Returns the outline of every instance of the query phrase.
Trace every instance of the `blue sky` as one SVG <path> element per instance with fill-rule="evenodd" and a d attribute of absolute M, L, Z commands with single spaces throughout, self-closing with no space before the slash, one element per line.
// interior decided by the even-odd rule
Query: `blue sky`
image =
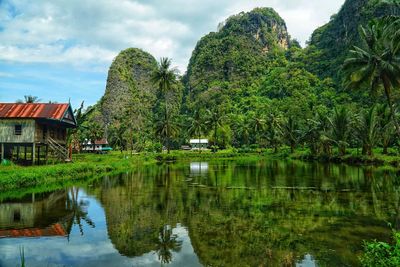
<path fill-rule="evenodd" d="M 202 36 L 212 31 L 216 31 L 217 25 L 231 15 L 258 7 L 273 7 L 285 19 L 290 34 L 304 45 L 314 29 L 329 21 L 330 16 L 338 11 L 345 0 L 239 0 L 235 1 L 227 0 L 130 0 L 113 1 L 109 0 L 0 0 L 0 102 L 13 102 L 18 99 L 22 99 L 24 95 L 36 95 L 45 102 L 49 101 L 66 102 L 70 99 L 75 108 L 83 100 L 89 105 L 96 103 L 104 93 L 108 67 L 120 50 L 130 47 L 139 47 L 159 58 L 163 56 L 171 57 L 175 66 L 183 73 L 186 69 L 191 53 L 197 42 Z"/>

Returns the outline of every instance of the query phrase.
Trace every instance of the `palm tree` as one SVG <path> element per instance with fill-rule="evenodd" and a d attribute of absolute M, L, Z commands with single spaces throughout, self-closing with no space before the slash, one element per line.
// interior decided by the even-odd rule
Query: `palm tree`
<path fill-rule="evenodd" d="M 24 100 L 19 99 L 15 102 L 20 103 L 37 103 L 41 101 L 42 100 L 38 98 L 40 97 L 29 95 L 25 95 L 24 98 Z"/>
<path fill-rule="evenodd" d="M 270 144 L 274 149 L 274 153 L 277 153 L 279 144 L 280 144 L 282 135 L 281 122 L 280 118 L 276 115 L 272 113 L 271 113 L 268 118 L 266 123 L 267 127 L 267 139 Z"/>
<path fill-rule="evenodd" d="M 221 127 L 224 119 L 225 119 L 225 116 L 220 109 L 216 108 L 215 108 L 211 110 L 207 109 L 206 111 L 207 113 L 206 125 L 208 125 L 214 129 L 214 147 L 213 151 L 215 152 L 217 148 L 216 148 L 218 144 L 217 132 L 219 127 Z"/>
<path fill-rule="evenodd" d="M 201 136 L 204 132 L 206 129 L 204 121 L 204 119 L 201 114 L 202 114 L 200 110 L 196 110 L 194 113 L 193 117 L 191 117 L 189 118 L 190 126 L 188 130 L 188 133 L 191 135 L 198 137 L 199 145 L 199 152 L 201 152 L 200 145 L 200 140 Z"/>
<path fill-rule="evenodd" d="M 383 154 L 387 154 L 388 152 L 388 148 L 393 139 L 393 136 L 395 132 L 395 128 L 393 122 L 391 118 L 391 113 L 389 108 L 385 105 L 380 105 L 377 110 L 377 114 L 379 114 L 379 126 L 380 138 L 383 149 Z"/>
<path fill-rule="evenodd" d="M 350 133 L 352 120 L 351 119 L 349 110 L 344 106 L 339 108 L 335 107 L 333 117 L 328 120 L 331 126 L 331 135 L 330 139 L 337 144 L 340 156 L 346 155 L 346 147 L 348 144 L 348 138 Z"/>
<path fill-rule="evenodd" d="M 171 226 L 167 225 L 164 225 L 160 230 L 159 241 L 158 239 L 157 245 L 156 252 L 157 250 L 158 257 L 162 264 L 168 264 L 172 262 L 172 252 L 179 252 L 181 249 L 182 245 L 182 241 L 178 240 L 178 236 L 175 234 L 173 234 Z"/>
<path fill-rule="evenodd" d="M 330 156 L 331 154 L 331 141 L 327 134 L 329 130 L 330 126 L 329 118 L 324 114 L 320 112 L 317 112 L 313 119 L 307 119 L 305 127 L 302 133 L 301 140 L 304 140 L 309 147 L 313 156 L 317 155 L 320 151 L 321 147 L 324 154 Z"/>
<path fill-rule="evenodd" d="M 265 129 L 266 121 L 260 115 L 256 115 L 252 117 L 250 123 L 251 123 L 251 127 L 254 133 L 254 136 L 255 142 L 259 144 L 260 142 L 260 135 Z"/>
<path fill-rule="evenodd" d="M 170 93 L 174 90 L 174 85 L 176 82 L 177 75 L 177 71 L 175 68 L 171 68 L 171 59 L 167 58 L 161 58 L 157 68 L 152 75 L 151 79 L 153 83 L 157 85 L 160 93 L 163 95 L 164 99 L 165 110 L 164 117 L 167 126 L 170 120 L 170 116 L 168 107 L 169 103 L 169 97 Z M 166 132 L 164 133 L 166 140 L 168 153 L 170 153 L 170 137 L 171 133 L 169 131 L 171 127 L 165 127 Z"/>
<path fill-rule="evenodd" d="M 93 152 L 97 151 L 96 150 L 96 146 L 95 144 L 96 140 L 97 140 L 103 137 L 104 131 L 103 127 L 96 121 L 92 121 L 89 125 L 88 127 L 89 129 L 89 135 L 93 148 Z"/>
<path fill-rule="evenodd" d="M 170 138 L 176 135 L 179 131 L 179 125 L 174 121 L 167 117 L 167 113 L 164 113 L 162 118 L 161 118 L 157 121 L 156 122 L 155 129 L 156 135 L 160 137 L 164 142 L 166 140 L 168 153 L 170 153 Z"/>
<path fill-rule="evenodd" d="M 365 84 L 369 86 L 370 90 L 375 94 L 383 87 L 387 103 L 390 109 L 392 119 L 399 137 L 400 137 L 400 127 L 395 115 L 392 96 L 392 90 L 400 86 L 400 46 L 398 40 L 400 33 L 397 27 L 400 22 L 393 22 L 393 18 L 383 18 L 385 19 L 374 20 L 369 23 L 367 27 L 360 27 L 361 38 L 364 46 L 360 47 L 355 46 L 350 52 L 350 57 L 344 63 L 344 69 L 347 74 L 347 87 L 352 87 L 359 88 Z"/>
<path fill-rule="evenodd" d="M 286 140 L 289 144 L 291 149 L 291 153 L 294 153 L 295 148 L 299 140 L 300 136 L 299 124 L 298 123 L 293 117 L 294 116 L 289 116 L 285 121 L 283 125 L 283 133 Z"/>
<path fill-rule="evenodd" d="M 362 142 L 362 154 L 372 156 L 373 154 L 373 148 L 376 144 L 378 140 L 378 129 L 379 123 L 378 118 L 376 112 L 376 107 L 374 106 L 369 109 L 363 112 L 360 117 L 359 124 L 357 128 L 358 139 Z"/>

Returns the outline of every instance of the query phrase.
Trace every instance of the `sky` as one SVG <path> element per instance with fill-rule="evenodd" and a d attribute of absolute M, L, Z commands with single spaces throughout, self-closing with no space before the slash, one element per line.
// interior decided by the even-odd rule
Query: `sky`
<path fill-rule="evenodd" d="M 217 30 L 217 26 L 231 15 L 244 11 L 249 11 L 256 7 L 273 7 L 286 22 L 290 35 L 304 46 L 312 33 L 316 28 L 328 22 L 331 16 L 338 12 L 345 0 L 168 0 L 34 0 L 0 0 L 0 102 L 13 102 L 27 95 L 38 96 L 43 102 L 54 101 L 61 103 L 70 101 L 75 108 L 84 100 L 86 105 L 93 105 L 104 95 L 108 69 L 113 60 L 121 50 L 131 47 L 138 47 L 150 53 L 157 59 L 161 57 L 170 57 L 177 68 L 184 73 L 192 52 L 198 40 L 207 33 Z"/>

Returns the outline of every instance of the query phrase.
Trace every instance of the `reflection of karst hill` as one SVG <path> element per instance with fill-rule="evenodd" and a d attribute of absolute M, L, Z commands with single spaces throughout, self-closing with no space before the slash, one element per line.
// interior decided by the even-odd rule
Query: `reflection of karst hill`
<path fill-rule="evenodd" d="M 190 238 L 194 249 L 201 263 L 207 266 L 281 266 L 285 264 L 292 265 L 309 253 L 321 263 L 328 258 L 331 265 L 341 266 L 348 262 L 356 264 L 357 259 L 353 254 L 362 247 L 362 241 L 365 237 L 376 238 L 385 238 L 387 234 L 387 224 L 382 222 L 389 221 L 396 225 L 399 211 L 397 191 L 399 187 L 391 173 L 373 173 L 366 169 L 334 165 L 308 164 L 293 162 L 268 162 L 256 163 L 240 162 L 225 164 L 209 164 L 207 175 L 197 176 L 191 174 L 189 165 L 186 169 L 179 165 L 143 167 L 131 174 L 105 180 L 94 190 L 104 206 L 110 239 L 121 254 L 133 257 L 157 250 L 160 245 L 160 233 L 165 225 L 175 225 L 179 222 L 188 228 Z"/>
<path fill-rule="evenodd" d="M 160 233 L 165 225 L 174 225 L 179 221 L 175 218 L 177 209 L 174 198 L 180 196 L 168 191 L 173 188 L 166 183 L 164 177 L 154 172 L 148 173 L 147 171 L 143 172 L 136 172 L 131 175 L 122 175 L 118 178 L 108 179 L 104 180 L 100 190 L 95 193 L 100 200 L 105 210 L 108 232 L 109 237 L 117 250 L 122 254 L 130 257 L 139 256 L 152 251 L 156 250 L 159 243 Z"/>
<path fill-rule="evenodd" d="M 321 262 L 325 259 L 330 259 L 329 265 L 340 266 L 347 262 L 358 263 L 354 253 L 362 247 L 360 236 L 373 238 L 382 237 L 386 226 L 382 221 L 396 219 L 392 216 L 399 213 L 396 205 L 386 206 L 388 193 L 393 193 L 397 186 L 387 182 L 394 179 L 387 174 L 373 175 L 367 170 L 361 170 L 357 168 L 287 163 L 267 163 L 255 172 L 253 167 L 238 167 L 225 170 L 226 176 L 212 177 L 217 173 L 211 172 L 210 179 L 218 180 L 220 184 L 227 184 L 227 179 L 242 176 L 242 184 L 236 184 L 231 189 L 223 188 L 207 191 L 200 187 L 193 194 L 197 196 L 196 209 L 188 221 L 189 234 L 196 253 L 205 266 L 291 266 L 312 250 L 314 256 Z M 357 182 L 366 192 L 360 190 L 348 191 L 349 185 Z M 311 179 L 303 179 L 307 173 L 312 175 Z M 398 203 L 398 199 L 393 199 L 392 204 Z M 258 187 L 265 188 L 261 190 L 254 190 Z M 312 185 L 305 182 L 312 180 Z M 321 249 L 327 247 L 331 250 Z"/>
<path fill-rule="evenodd" d="M 51 193 L 37 194 L 32 194 L 13 202 L 9 201 L 0 204 L 0 237 L 6 237 L 4 236 L 14 237 L 27 236 L 25 237 L 44 236 L 66 236 L 69 232 L 73 215 L 73 209 L 67 204 L 71 201 L 66 190 L 62 190 Z"/>

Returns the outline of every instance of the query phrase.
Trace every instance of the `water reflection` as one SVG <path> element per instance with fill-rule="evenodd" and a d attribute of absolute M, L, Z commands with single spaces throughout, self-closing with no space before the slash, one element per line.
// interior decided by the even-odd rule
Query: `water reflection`
<path fill-rule="evenodd" d="M 190 165 L 190 176 L 203 176 L 207 174 L 208 172 L 208 162 L 191 162 Z"/>
<path fill-rule="evenodd" d="M 296 263 L 296 267 L 318 267 L 318 266 L 316 262 L 310 254 L 307 254 L 303 257 L 305 258 L 301 260 L 301 262 Z"/>
<path fill-rule="evenodd" d="M 59 190 L 54 192 L 42 194 L 37 194 L 33 193 L 21 199 L 17 202 L 11 201 L 1 203 L 0 208 L 0 238 L 11 237 L 15 238 L 26 237 L 39 237 L 43 236 L 52 237 L 68 237 L 73 224 L 77 224 L 81 226 L 81 218 L 93 227 L 95 226 L 87 216 L 86 206 L 89 204 L 77 199 L 79 189 L 74 188 L 63 190 Z M 82 227 L 80 227 L 82 234 L 83 235 Z"/>
<path fill-rule="evenodd" d="M 55 217 L 42 225 L 50 225 L 68 218 L 71 226 L 65 228 L 71 239 L 62 242 L 58 239 L 40 239 L 39 245 L 50 249 L 45 259 L 52 264 L 72 266 L 260 266 L 358 266 L 357 258 L 364 239 L 389 239 L 390 233 L 387 222 L 398 228 L 400 187 L 395 173 L 337 165 L 308 164 L 296 162 L 272 161 L 231 161 L 207 165 L 207 175 L 196 175 L 200 169 L 187 164 L 147 166 L 116 177 L 107 177 L 92 184 L 84 189 L 72 188 L 64 192 L 59 204 L 54 206 L 54 197 L 44 197 L 45 206 L 52 207 L 47 213 L 40 213 L 37 218 Z M 31 253 L 29 266 L 41 266 L 37 250 L 25 238 L 14 244 L 9 237 L 0 240 L 0 251 L 7 251 L 7 260 L 0 260 L 0 266 L 15 266 L 18 251 L 12 252 L 10 246 L 22 245 L 30 247 L 26 254 Z M 2 210 L 11 210 L 8 202 L 0 205 L 0 218 L 12 216 Z M 8 228 L 16 228 L 17 222 L 8 224 Z M 11 203 L 20 204 L 24 201 L 15 201 Z M 2 223 L 1 229 L 5 229 L 6 223 Z M 34 222 L 27 227 L 36 227 Z"/>
<path fill-rule="evenodd" d="M 182 245 L 182 241 L 178 239 L 178 234 L 174 233 L 171 227 L 172 226 L 166 225 L 161 228 L 156 250 L 158 257 L 158 258 L 163 264 L 167 264 L 172 262 L 172 253 L 175 252 L 179 252 L 181 249 Z"/>

